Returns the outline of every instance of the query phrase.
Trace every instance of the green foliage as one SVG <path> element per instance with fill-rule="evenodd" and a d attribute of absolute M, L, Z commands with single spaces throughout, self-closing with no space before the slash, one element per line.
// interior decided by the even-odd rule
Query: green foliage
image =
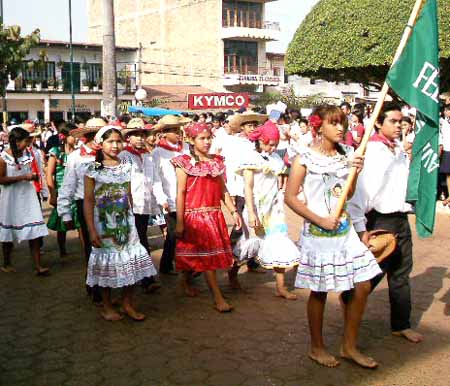
<path fill-rule="evenodd" d="M 256 98 L 252 98 L 252 103 L 260 107 L 264 107 L 269 104 L 275 103 L 280 101 L 287 105 L 289 109 L 294 109 L 309 108 L 330 102 L 323 94 L 315 94 L 307 96 L 302 97 L 296 96 L 293 88 L 291 87 L 288 92 L 282 93 L 263 93 L 257 94 Z"/>
<path fill-rule="evenodd" d="M 37 29 L 29 35 L 22 37 L 21 34 L 21 30 L 19 26 L 11 26 L 7 27 L 0 23 L 0 95 L 4 95 L 8 79 L 8 75 L 10 75 L 12 79 L 15 79 L 19 73 L 22 67 L 22 61 L 30 51 L 31 48 L 37 46 L 40 40 L 40 31 Z"/>
<path fill-rule="evenodd" d="M 289 73 L 310 77 L 315 77 L 331 81 L 339 81 L 346 80 L 368 84 L 379 85 L 383 83 L 415 1 L 411 0 L 346 0 L 321 0 L 308 15 L 298 29 L 288 48 L 286 60 L 286 68 Z M 450 0 L 440 0 L 439 4 L 440 44 L 443 88 L 448 88 L 450 83 Z"/>

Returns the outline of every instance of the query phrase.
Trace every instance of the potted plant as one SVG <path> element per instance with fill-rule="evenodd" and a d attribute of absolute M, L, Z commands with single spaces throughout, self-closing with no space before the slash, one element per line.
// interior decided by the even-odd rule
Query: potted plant
<path fill-rule="evenodd" d="M 22 74 L 19 74 L 14 80 L 14 86 L 15 90 L 21 90 L 23 87 L 23 78 Z"/>
<path fill-rule="evenodd" d="M 56 79 L 55 82 L 55 87 L 56 87 L 58 92 L 62 92 L 63 90 L 63 83 L 58 79 Z"/>
<path fill-rule="evenodd" d="M 39 75 L 35 79 L 35 89 L 38 93 L 39 92 L 42 90 L 42 80 Z"/>
<path fill-rule="evenodd" d="M 89 83 L 88 79 L 84 79 L 82 80 L 82 84 L 81 91 L 84 92 L 88 92 L 89 90 Z"/>
<path fill-rule="evenodd" d="M 53 78 L 49 78 L 47 81 L 48 90 L 51 91 L 53 91 L 55 88 L 55 79 Z"/>

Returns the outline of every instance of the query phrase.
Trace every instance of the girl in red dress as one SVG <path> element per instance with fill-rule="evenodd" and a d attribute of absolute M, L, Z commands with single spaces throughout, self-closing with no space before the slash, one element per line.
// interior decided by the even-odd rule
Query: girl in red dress
<path fill-rule="evenodd" d="M 212 140 L 211 131 L 208 125 L 199 123 L 186 127 L 185 131 L 191 142 L 190 149 L 191 155 L 180 155 L 171 160 L 176 169 L 177 179 L 177 198 L 176 202 L 177 216 L 176 233 L 177 237 L 176 252 L 176 269 L 183 272 L 183 286 L 187 296 L 195 296 L 199 293 L 190 283 L 192 272 L 204 272 L 206 279 L 214 298 L 215 309 L 221 312 L 229 312 L 234 308 L 225 301 L 217 283 L 216 270 L 221 269 L 229 269 L 233 263 L 233 258 L 230 240 L 226 223 L 221 210 L 221 202 L 223 201 L 232 214 L 237 227 L 241 227 L 241 219 L 225 186 L 223 175 L 225 170 L 224 159 L 218 155 L 209 155 Z"/>

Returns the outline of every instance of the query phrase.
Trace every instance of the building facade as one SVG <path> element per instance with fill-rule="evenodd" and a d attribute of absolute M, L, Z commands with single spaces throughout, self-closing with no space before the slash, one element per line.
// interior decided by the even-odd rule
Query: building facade
<path fill-rule="evenodd" d="M 281 79 L 266 64 L 266 42 L 279 39 L 280 31 L 279 24 L 265 20 L 265 3 L 274 0 L 249 0 L 245 1 L 227 0 L 115 0 L 115 24 L 116 44 L 124 46 L 140 46 L 140 66 L 142 78 L 142 85 L 198 85 L 214 91 L 262 91 L 267 86 L 277 86 Z M 88 11 L 89 41 L 93 43 L 102 43 L 102 0 L 88 0 Z"/>
<path fill-rule="evenodd" d="M 25 59 L 22 66 L 22 70 L 14 80 L 10 80 L 7 89 L 6 96 L 9 119 L 15 119 L 19 122 L 28 119 L 38 119 L 46 121 L 63 119 L 67 120 L 72 118 L 72 105 L 70 59 L 69 42 L 42 40 L 39 46 L 32 49 Z M 102 88 L 102 45 L 79 43 L 73 43 L 73 85 L 75 100 L 75 117 L 84 120 L 93 114 L 99 114 L 101 110 Z M 119 101 L 128 103 L 133 100 L 133 95 L 136 88 L 136 80 L 138 49 L 131 47 L 123 47 L 117 46 L 116 51 Z"/>

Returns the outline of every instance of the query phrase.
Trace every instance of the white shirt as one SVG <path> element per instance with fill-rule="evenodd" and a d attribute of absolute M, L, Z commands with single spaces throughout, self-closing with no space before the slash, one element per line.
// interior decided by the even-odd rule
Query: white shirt
<path fill-rule="evenodd" d="M 226 137 L 229 136 L 224 127 L 220 127 L 215 131 L 214 136 L 211 147 L 209 153 L 212 154 L 220 154 L 222 150 L 222 145 L 225 140 L 226 142 Z"/>
<path fill-rule="evenodd" d="M 245 161 L 248 156 L 252 154 L 255 149 L 254 143 L 244 137 L 237 135 L 229 135 L 223 138 L 221 155 L 225 158 L 226 174 L 226 186 L 231 196 L 236 196 L 245 197 L 244 192 L 244 180 L 241 175 L 235 174 L 241 164 Z"/>
<path fill-rule="evenodd" d="M 131 190 L 133 205 L 133 212 L 136 214 L 152 214 L 157 211 L 152 206 L 152 195 L 156 196 L 156 200 L 159 205 L 164 204 L 167 200 L 167 198 L 163 191 L 161 180 L 158 173 L 157 174 L 153 159 L 150 153 L 145 153 L 140 156 L 125 150 L 119 154 L 119 159 L 128 159 L 132 166 L 131 171 Z"/>
<path fill-rule="evenodd" d="M 450 121 L 446 119 L 441 119 L 440 122 L 440 135 L 441 139 L 440 144 L 442 144 L 443 148 L 444 151 L 449 152 L 450 152 Z"/>
<path fill-rule="evenodd" d="M 71 211 L 71 205 L 74 200 L 80 200 L 84 199 L 84 177 L 89 164 L 95 161 L 95 155 L 88 155 L 94 152 L 90 148 L 83 144 L 82 146 L 88 154 L 84 156 L 81 156 L 81 148 L 74 151 L 68 155 L 62 187 L 58 190 L 57 207 L 58 215 L 61 216 L 64 222 L 72 220 Z"/>
<path fill-rule="evenodd" d="M 177 180 L 175 168 L 171 162 L 171 159 L 182 154 L 189 154 L 189 147 L 185 143 L 181 152 L 175 150 L 171 151 L 161 147 L 157 147 L 152 153 L 152 155 L 156 170 L 161 180 L 163 193 L 165 196 L 164 202 L 157 202 L 161 205 L 167 202 L 168 203 L 170 212 L 176 211 L 177 182 Z"/>
<path fill-rule="evenodd" d="M 402 150 L 400 146 L 395 146 L 395 154 L 391 152 L 387 146 L 380 142 L 369 142 L 367 148 L 363 170 L 359 176 L 356 189 L 353 197 L 348 203 L 348 209 L 356 231 L 361 232 L 366 230 L 366 220 L 365 215 L 372 210 L 385 214 L 400 212 L 405 213 L 411 211 L 411 206 L 405 202 L 409 170 L 409 159 L 407 153 Z"/>

